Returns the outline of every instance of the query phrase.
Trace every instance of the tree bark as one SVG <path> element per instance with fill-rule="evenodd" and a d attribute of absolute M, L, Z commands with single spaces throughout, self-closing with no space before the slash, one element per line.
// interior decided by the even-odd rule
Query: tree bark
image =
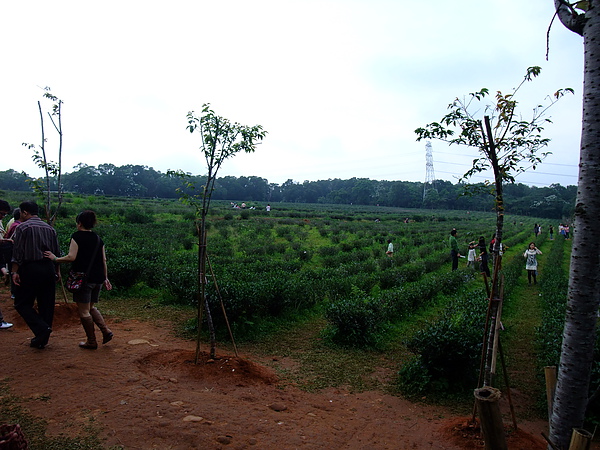
<path fill-rule="evenodd" d="M 572 31 L 578 32 L 573 23 L 583 23 L 585 58 L 583 98 L 583 119 L 577 201 L 575 211 L 575 222 L 569 281 L 568 299 L 558 377 L 551 421 L 550 440 L 560 448 L 568 448 L 572 430 L 582 427 L 586 410 L 596 334 L 597 313 L 600 302 L 600 239 L 596 236 L 600 226 L 600 195 L 597 188 L 600 183 L 600 5 L 597 0 L 590 1 L 590 7 L 585 16 L 585 21 L 581 21 L 581 15 L 572 15 L 571 19 L 565 18 L 564 2 L 555 0 L 561 21 Z"/>

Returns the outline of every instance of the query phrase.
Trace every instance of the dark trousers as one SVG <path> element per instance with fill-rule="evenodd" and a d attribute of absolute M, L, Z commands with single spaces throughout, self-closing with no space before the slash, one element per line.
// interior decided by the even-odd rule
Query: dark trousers
<path fill-rule="evenodd" d="M 458 252 L 454 250 L 451 250 L 452 268 L 453 271 L 458 269 L 458 262 L 459 258 L 458 256 Z"/>
<path fill-rule="evenodd" d="M 489 277 L 491 276 L 490 271 L 488 264 L 488 255 L 486 254 L 481 256 L 480 268 L 480 272 L 483 273 L 484 273 Z"/>
<path fill-rule="evenodd" d="M 54 313 L 56 280 L 54 263 L 48 259 L 42 261 L 28 262 L 19 267 L 20 286 L 16 286 L 14 304 L 15 308 L 36 336 L 44 336 L 52 326 Z M 33 306 L 37 299 L 37 311 Z"/>

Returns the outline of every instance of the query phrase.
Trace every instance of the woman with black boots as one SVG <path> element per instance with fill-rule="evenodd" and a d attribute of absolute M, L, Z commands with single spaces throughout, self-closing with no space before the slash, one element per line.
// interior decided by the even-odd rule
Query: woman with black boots
<path fill-rule="evenodd" d="M 57 263 L 72 262 L 71 271 L 86 273 L 85 278 L 81 288 L 73 292 L 73 299 L 77 304 L 79 316 L 87 337 L 86 341 L 79 344 L 80 348 L 96 350 L 98 346 L 95 334 L 95 324 L 101 330 L 103 337 L 103 345 L 113 339 L 113 333 L 106 325 L 102 315 L 95 305 L 99 300 L 99 295 L 103 285 L 108 291 L 113 288 L 107 277 L 106 255 L 103 240 L 91 230 L 97 223 L 95 211 L 87 210 L 80 213 L 76 218 L 77 230 L 71 237 L 68 255 L 59 258 L 50 251 L 45 252 L 45 257 L 50 259 Z"/>

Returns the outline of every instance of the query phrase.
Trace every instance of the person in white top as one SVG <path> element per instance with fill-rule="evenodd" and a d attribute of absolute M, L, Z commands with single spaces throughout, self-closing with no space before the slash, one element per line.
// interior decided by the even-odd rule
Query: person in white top
<path fill-rule="evenodd" d="M 530 285 L 533 277 L 534 284 L 537 284 L 537 268 L 538 264 L 536 256 L 537 255 L 542 253 L 536 246 L 534 242 L 531 242 L 528 249 L 524 252 L 523 256 L 526 258 L 526 268 L 528 275 L 528 280 Z"/>

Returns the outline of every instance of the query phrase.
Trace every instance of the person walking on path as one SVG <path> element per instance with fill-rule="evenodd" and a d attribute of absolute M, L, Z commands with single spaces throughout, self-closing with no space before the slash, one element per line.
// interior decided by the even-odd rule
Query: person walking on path
<path fill-rule="evenodd" d="M 526 268 L 528 275 L 528 279 L 530 286 L 533 278 L 534 284 L 537 284 L 537 267 L 538 265 L 536 255 L 543 253 L 536 247 L 535 242 L 531 242 L 528 248 L 523 255 L 526 259 Z"/>
<path fill-rule="evenodd" d="M 22 223 L 16 228 L 13 236 L 12 279 L 16 287 L 14 304 L 15 308 L 33 332 L 35 336 L 31 339 L 30 346 L 42 350 L 47 344 L 51 333 L 54 313 L 56 280 L 58 275 L 56 268 L 52 262 L 44 257 L 44 251 L 50 250 L 59 255 L 60 251 L 56 231 L 38 217 L 39 211 L 38 205 L 30 200 L 20 204 L 21 218 Z M 37 312 L 33 306 L 37 301 Z"/>
<path fill-rule="evenodd" d="M 62 257 L 57 257 L 52 251 L 45 251 L 44 256 L 55 263 L 72 262 L 71 270 L 77 272 L 86 272 L 86 277 L 80 291 L 73 293 L 73 299 L 77 304 L 80 320 L 86 334 L 87 341 L 78 343 L 80 348 L 95 350 L 98 346 L 95 333 L 95 324 L 99 328 L 103 336 L 102 344 L 106 344 L 113 338 L 113 334 L 106 324 L 102 315 L 95 305 L 99 300 L 99 295 L 103 286 L 108 290 L 112 290 L 112 285 L 108 279 L 105 249 L 103 241 L 92 229 L 97 223 L 96 213 L 90 210 L 85 210 L 76 217 L 77 231 L 72 234 L 68 254 Z"/>
<path fill-rule="evenodd" d="M 460 256 L 459 248 L 458 243 L 456 238 L 457 234 L 457 229 L 452 229 L 449 240 L 450 247 L 451 251 L 450 252 L 452 260 L 452 272 L 458 268 L 458 260 Z"/>

